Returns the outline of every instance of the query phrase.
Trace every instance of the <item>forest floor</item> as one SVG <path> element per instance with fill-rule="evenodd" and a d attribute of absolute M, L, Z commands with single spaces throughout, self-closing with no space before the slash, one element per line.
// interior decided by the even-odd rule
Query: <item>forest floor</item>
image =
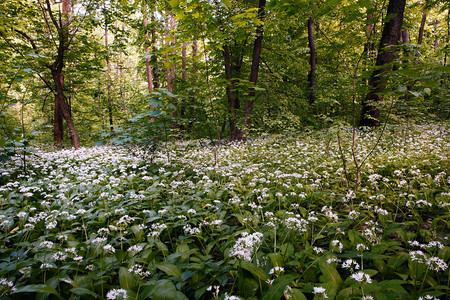
<path fill-rule="evenodd" d="M 450 196 L 449 127 L 429 125 L 410 128 L 390 127 L 378 140 L 379 132 L 358 132 L 353 143 L 351 129 L 338 131 L 318 132 L 289 136 L 270 136 L 241 143 L 230 143 L 219 148 L 207 142 L 193 141 L 162 144 L 159 152 L 149 153 L 141 149 L 108 146 L 56 151 L 36 150 L 28 156 L 26 170 L 18 156 L 0 166 L 0 227 L 3 233 L 0 239 L 0 299 L 23 299 L 37 293 L 43 298 L 78 299 L 282 299 L 448 299 L 450 278 L 448 266 L 450 259 Z M 359 165 L 360 181 L 358 185 L 355 162 Z"/>

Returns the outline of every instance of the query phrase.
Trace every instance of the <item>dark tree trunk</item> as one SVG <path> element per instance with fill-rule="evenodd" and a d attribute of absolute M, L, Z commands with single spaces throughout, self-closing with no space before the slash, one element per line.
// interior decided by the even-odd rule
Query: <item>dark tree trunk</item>
<path fill-rule="evenodd" d="M 58 33 L 58 41 L 57 56 L 53 64 L 47 66 L 51 71 L 55 87 L 54 136 L 54 141 L 58 146 L 63 140 L 63 128 L 62 119 L 64 118 L 69 128 L 69 132 L 71 136 L 75 149 L 79 149 L 80 145 L 78 137 L 72 118 L 69 106 L 67 104 L 64 95 L 64 75 L 63 71 L 64 67 L 65 51 L 68 51 L 69 41 L 69 25 L 70 5 L 69 0 L 63 0 L 62 5 L 63 16 L 59 23 L 54 17 L 49 0 L 46 1 L 48 13 Z"/>
<path fill-rule="evenodd" d="M 420 24 L 418 40 L 417 44 L 420 45 L 422 44 L 423 40 L 424 29 L 425 27 L 427 15 L 427 11 L 424 11 L 422 15 L 421 24 Z"/>
<path fill-rule="evenodd" d="M 439 42 L 437 38 L 436 38 L 434 42 L 434 48 L 436 52 L 438 49 Z M 435 20 L 435 29 L 434 27 L 435 32 L 437 32 L 439 24 L 439 21 L 437 20 Z"/>
<path fill-rule="evenodd" d="M 152 74 L 153 76 L 153 87 L 155 88 L 159 88 L 159 79 L 157 71 L 157 57 L 156 38 L 156 34 L 154 26 L 153 28 L 152 26 L 151 35 L 152 53 L 155 58 L 155 62 L 153 66 L 154 73 Z M 154 23 L 155 21 L 155 17 L 153 12 L 151 15 L 151 22 Z"/>
<path fill-rule="evenodd" d="M 187 78 L 186 67 L 187 69 L 186 62 L 186 46 L 183 42 L 182 49 L 182 79 L 185 81 Z"/>
<path fill-rule="evenodd" d="M 111 67 L 109 55 L 108 33 L 108 25 L 106 21 L 105 22 L 105 45 L 106 53 L 107 73 L 108 78 L 107 81 L 107 104 L 108 114 L 109 124 L 111 132 L 115 131 L 114 130 L 113 123 L 113 112 L 112 108 L 111 89 Z"/>
<path fill-rule="evenodd" d="M 314 38 L 314 21 L 312 17 L 311 16 L 308 20 L 308 44 L 310 52 L 310 71 L 308 75 L 308 79 L 310 92 L 309 99 L 309 103 L 312 104 L 315 102 L 316 96 L 315 86 L 316 84 L 316 50 Z"/>
<path fill-rule="evenodd" d="M 394 58 L 395 47 L 398 43 L 400 37 L 406 0 L 390 0 L 388 5 L 387 16 L 392 16 L 384 26 L 376 62 L 376 68 L 373 72 L 369 81 L 369 85 L 370 91 L 366 96 L 362 103 L 362 111 L 359 125 L 364 126 L 375 127 L 379 125 L 380 111 L 378 103 L 383 100 L 382 94 L 386 87 L 386 73 L 390 71 L 392 68 L 391 64 Z"/>
<path fill-rule="evenodd" d="M 146 61 L 147 81 L 148 89 L 150 93 L 152 92 L 154 87 L 153 84 L 152 68 L 150 65 L 150 57 L 148 57 L 149 53 L 149 47 L 148 42 L 149 44 L 149 37 L 148 39 L 149 33 L 148 35 L 148 30 L 147 25 L 148 27 L 148 20 L 146 15 L 144 18 L 145 38 L 145 43 L 146 45 L 145 50 L 146 56 L 147 54 Z"/>
<path fill-rule="evenodd" d="M 229 45 L 223 45 L 223 51 L 225 63 L 225 73 L 228 83 L 226 88 L 226 92 L 228 100 L 230 107 L 230 133 L 232 141 L 240 139 L 242 136 L 241 132 L 238 128 L 236 122 L 236 110 L 238 102 L 233 91 L 234 87 L 232 75 L 232 65 L 230 49 Z"/>
<path fill-rule="evenodd" d="M 244 117 L 247 135 L 251 125 L 251 116 L 253 112 L 255 91 L 254 87 L 257 83 L 260 61 L 260 56 L 262 48 L 263 33 L 264 29 L 264 24 L 258 26 L 256 32 L 256 37 L 253 48 L 252 62 L 250 76 L 250 82 L 254 85 L 250 88 L 249 95 L 249 100 L 246 101 L 245 106 Z M 259 0 L 259 4 L 258 17 L 261 22 L 264 22 L 265 16 L 265 10 L 266 0 Z"/>

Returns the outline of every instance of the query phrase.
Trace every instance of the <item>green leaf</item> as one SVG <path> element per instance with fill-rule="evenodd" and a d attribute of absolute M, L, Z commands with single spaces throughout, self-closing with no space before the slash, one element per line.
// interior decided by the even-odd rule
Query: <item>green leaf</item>
<path fill-rule="evenodd" d="M 275 280 L 270 288 L 263 298 L 265 300 L 280 300 L 283 295 L 284 291 L 289 284 L 298 276 L 293 274 L 287 274 L 289 275 L 284 275 L 277 278 Z"/>
<path fill-rule="evenodd" d="M 157 283 L 157 284 L 152 291 L 151 295 L 153 300 L 186 300 L 188 299 L 182 292 L 178 291 L 173 283 L 169 280 L 162 280 Z"/>
<path fill-rule="evenodd" d="M 254 264 L 247 261 L 241 261 L 240 266 L 244 269 L 248 271 L 254 275 L 255 277 L 260 279 L 265 282 L 265 281 L 269 280 L 269 277 L 267 273 L 263 270 Z"/>
<path fill-rule="evenodd" d="M 79 288 L 73 288 L 69 291 L 78 296 L 91 296 L 95 298 L 100 298 L 100 295 L 96 294 L 96 293 L 85 288 L 81 288 L 77 287 Z"/>
<path fill-rule="evenodd" d="M 407 87 L 403 86 L 398 86 L 396 90 L 401 93 L 403 93 L 407 91 Z"/>
<path fill-rule="evenodd" d="M 134 285 L 134 279 L 132 275 L 126 268 L 122 267 L 120 267 L 119 272 L 119 280 L 120 286 L 121 288 L 129 290 L 133 289 Z"/>
<path fill-rule="evenodd" d="M 420 93 L 411 91 L 409 91 L 409 93 L 416 97 L 419 97 L 420 95 Z"/>
<path fill-rule="evenodd" d="M 232 5 L 230 0 L 222 0 L 221 2 L 226 6 L 227 6 L 229 9 Z"/>
<path fill-rule="evenodd" d="M 48 285 L 44 284 L 31 284 L 33 285 L 28 285 L 21 288 L 15 291 L 14 293 L 34 293 L 49 293 L 54 295 L 59 299 L 64 300 L 64 298 L 60 296 L 58 292 L 53 288 Z"/>
<path fill-rule="evenodd" d="M 323 274 L 322 279 L 321 277 L 322 282 L 335 282 L 333 283 L 339 284 L 342 282 L 342 278 L 341 277 L 337 271 L 335 267 L 330 264 L 324 263 L 326 262 L 322 262 L 319 264 L 320 270 L 321 270 Z"/>
<path fill-rule="evenodd" d="M 289 292 L 290 298 L 288 299 L 297 300 L 307 300 L 306 296 L 302 293 L 300 289 L 296 289 L 294 288 Z"/>
<path fill-rule="evenodd" d="M 180 268 L 174 264 L 169 262 L 163 262 L 161 263 L 156 265 L 157 268 L 163 271 L 168 275 L 170 276 L 179 277 L 181 276 L 182 272 Z"/>

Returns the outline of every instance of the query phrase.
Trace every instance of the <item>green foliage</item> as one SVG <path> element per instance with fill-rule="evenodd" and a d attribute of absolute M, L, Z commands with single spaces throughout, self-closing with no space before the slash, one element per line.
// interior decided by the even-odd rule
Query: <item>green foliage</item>
<path fill-rule="evenodd" d="M 0 287 L 4 298 L 36 297 L 65 299 L 70 297 L 103 298 L 118 294 L 138 299 L 220 299 L 234 295 L 247 299 L 320 298 L 350 299 L 371 296 L 375 299 L 442 296 L 448 293 L 449 233 L 448 186 L 448 127 L 432 126 L 416 126 L 408 132 L 405 127 L 389 127 L 365 165 L 360 191 L 348 190 L 342 168 L 341 152 L 333 133 L 315 132 L 266 138 L 221 147 L 218 152 L 202 145 L 205 141 L 173 142 L 152 153 L 153 163 L 145 154 L 145 147 L 96 147 L 79 150 L 38 151 L 28 158 L 28 173 L 23 174 L 17 154 L 1 165 L 0 199 L 3 212 L 0 218 L 3 248 L 0 252 Z M 358 132 L 358 160 L 370 151 L 374 132 Z M 161 111 L 167 109 L 162 103 L 176 95 L 162 90 L 148 97 Z M 341 146 L 347 157 L 351 151 L 351 129 L 341 125 Z M 352 178 L 355 171 L 350 165 L 348 171 Z M 138 155 L 131 156 L 129 150 Z"/>

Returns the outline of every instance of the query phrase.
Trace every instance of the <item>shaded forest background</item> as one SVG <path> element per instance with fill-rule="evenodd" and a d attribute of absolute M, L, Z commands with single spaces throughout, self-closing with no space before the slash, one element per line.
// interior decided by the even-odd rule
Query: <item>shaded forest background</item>
<path fill-rule="evenodd" d="M 388 13 L 388 5 L 400 1 L 362 0 L 357 1 L 337 0 L 311 1 L 288 0 L 274 1 L 193 0 L 149 1 L 61 1 L 47 0 L 27 1 L 11 0 L 0 3 L 0 123 L 1 147 L 20 146 L 32 140 L 41 143 L 80 147 L 112 141 L 118 144 L 131 143 L 153 146 L 159 139 L 178 138 L 202 138 L 238 140 L 263 133 L 281 133 L 334 126 L 377 126 L 385 122 L 410 125 L 415 122 L 435 122 L 449 120 L 449 17 L 450 7 L 448 1 L 406 1 L 403 16 Z M 380 46 L 384 27 L 397 17 L 401 17 L 401 27 L 394 45 Z M 391 51 L 394 59 L 387 64 L 376 63 L 382 51 Z M 368 117 L 362 107 L 379 110 L 379 115 Z M 367 123 L 361 122 L 364 118 L 376 121 Z M 377 99 L 369 97 L 375 92 Z"/>

